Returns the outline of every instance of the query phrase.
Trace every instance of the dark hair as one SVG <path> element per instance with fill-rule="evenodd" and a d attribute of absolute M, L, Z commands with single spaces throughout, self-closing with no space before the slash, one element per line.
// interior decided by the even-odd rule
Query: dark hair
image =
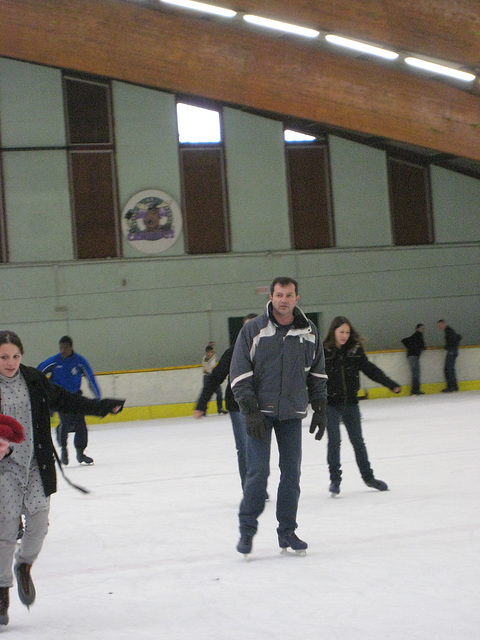
<path fill-rule="evenodd" d="M 422 323 L 418 323 L 416 326 L 416 329 L 419 329 L 421 327 L 426 326 Z"/>
<path fill-rule="evenodd" d="M 445 320 L 443 319 L 441 319 L 437 321 L 437 325 L 439 323 L 445 323 Z"/>
<path fill-rule="evenodd" d="M 66 344 L 70 346 L 71 348 L 73 345 L 73 341 L 71 337 L 67 335 L 63 336 L 62 336 L 59 341 L 59 344 Z"/>
<path fill-rule="evenodd" d="M 359 343 L 362 347 L 365 341 L 360 334 L 355 329 L 349 320 L 343 316 L 336 316 L 332 321 L 326 336 L 322 344 L 327 348 L 331 349 L 336 347 L 335 338 L 335 330 L 344 324 L 348 325 L 351 333 L 349 338 L 345 345 L 349 347 Z"/>
<path fill-rule="evenodd" d="M 5 344 L 12 344 L 18 347 L 22 355 L 24 354 L 24 350 L 23 345 L 18 335 L 14 332 L 10 330 L 4 330 L 0 332 L 0 345 Z"/>
<path fill-rule="evenodd" d="M 212 345 L 208 345 L 205 349 L 205 353 L 208 353 L 216 350 L 214 348 Z"/>
<path fill-rule="evenodd" d="M 288 284 L 293 284 L 295 288 L 295 294 L 298 295 L 298 284 L 296 280 L 292 278 L 288 277 L 276 277 L 270 286 L 270 294 L 273 295 L 275 285 L 278 284 L 284 287 L 290 285 Z"/>
<path fill-rule="evenodd" d="M 248 321 L 258 316 L 258 314 L 254 313 L 248 313 L 243 319 L 243 324 L 244 324 Z"/>

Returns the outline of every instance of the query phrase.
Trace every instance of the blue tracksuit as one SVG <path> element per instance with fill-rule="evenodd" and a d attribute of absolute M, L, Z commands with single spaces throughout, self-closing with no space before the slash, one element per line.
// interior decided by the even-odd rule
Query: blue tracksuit
<path fill-rule="evenodd" d="M 90 388 L 97 399 L 101 399 L 101 393 L 95 378 L 94 373 L 86 358 L 74 352 L 70 357 L 64 358 L 60 353 L 45 360 L 36 367 L 45 374 L 51 373 L 51 381 L 56 384 L 73 393 L 79 393 L 83 374 L 87 378 Z"/>
<path fill-rule="evenodd" d="M 45 360 L 36 367 L 45 374 L 51 373 L 50 381 L 73 393 L 80 393 L 82 374 L 87 378 L 89 386 L 97 399 L 102 397 L 92 369 L 87 360 L 79 354 L 72 352 L 71 356 L 64 358 L 60 353 Z M 68 432 L 75 432 L 74 447 L 82 454 L 88 443 L 88 432 L 84 416 L 79 414 L 59 413 L 60 423 L 57 429 L 57 439 L 62 448 L 67 447 Z"/>

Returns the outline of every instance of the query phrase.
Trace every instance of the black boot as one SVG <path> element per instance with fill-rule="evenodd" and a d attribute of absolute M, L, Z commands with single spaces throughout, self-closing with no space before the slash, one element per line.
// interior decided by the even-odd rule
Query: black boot
<path fill-rule="evenodd" d="M 242 534 L 240 539 L 237 545 L 237 550 L 239 553 L 247 555 L 251 553 L 252 549 L 252 544 L 253 536 L 246 534 Z"/>
<path fill-rule="evenodd" d="M 333 497 L 337 495 L 340 494 L 340 482 L 338 481 L 332 481 L 329 487 L 329 491 Z"/>
<path fill-rule="evenodd" d="M 373 478 L 370 480 L 365 482 L 368 487 L 374 488 L 378 490 L 379 491 L 388 491 L 388 485 L 384 482 L 380 480 Z"/>
<path fill-rule="evenodd" d="M 15 573 L 17 580 L 17 587 L 20 600 L 27 608 L 35 601 L 36 592 L 31 575 L 31 564 L 23 563 L 15 564 Z"/>
<path fill-rule="evenodd" d="M 85 455 L 82 449 L 77 449 L 77 461 L 80 463 L 93 464 L 94 462 L 93 458 L 90 457 Z"/>
<path fill-rule="evenodd" d="M 7 625 L 9 621 L 8 615 L 9 599 L 9 587 L 0 587 L 0 625 Z"/>
<path fill-rule="evenodd" d="M 308 548 L 308 544 L 302 540 L 298 538 L 294 531 L 287 531 L 283 532 L 278 532 L 278 542 L 281 549 L 286 551 L 287 548 L 291 548 L 293 550 L 298 554 L 304 555 L 307 548 Z"/>

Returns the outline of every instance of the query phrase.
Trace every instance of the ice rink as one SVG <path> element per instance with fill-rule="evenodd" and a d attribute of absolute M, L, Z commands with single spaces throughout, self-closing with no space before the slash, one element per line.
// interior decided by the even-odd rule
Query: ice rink
<path fill-rule="evenodd" d="M 361 481 L 345 431 L 342 447 L 343 476 L 342 493 L 335 499 L 329 497 L 325 439 L 318 443 L 308 432 L 308 418 L 304 424 L 304 449 L 298 535 L 310 544 L 306 557 L 280 556 L 276 538 L 275 493 L 278 480 L 276 444 L 272 446 L 271 499 L 262 515 L 250 562 L 234 550 L 238 539 L 237 514 L 241 491 L 229 416 L 211 416 L 198 421 L 188 418 L 91 426 L 88 453 L 96 459 L 93 467 L 70 464 L 65 470 L 71 480 L 91 489 L 89 496 L 78 493 L 58 477 L 59 491 L 52 499 L 50 530 L 43 551 L 32 571 L 38 598 L 29 611 L 18 600 L 16 587 L 11 590 L 10 623 L 1 633 L 12 640 L 164 640 L 478 640 L 480 636 L 480 511 L 479 507 L 480 453 L 480 391 L 462 393 L 361 401 L 364 435 L 375 475 L 389 484 L 391 491 L 383 493 L 367 488 Z M 75 457 L 70 435 L 70 458 Z"/>

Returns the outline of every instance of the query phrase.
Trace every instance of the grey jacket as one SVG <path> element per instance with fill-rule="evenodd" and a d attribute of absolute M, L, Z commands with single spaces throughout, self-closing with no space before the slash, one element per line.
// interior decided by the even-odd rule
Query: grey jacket
<path fill-rule="evenodd" d="M 317 328 L 310 322 L 299 308 L 295 307 L 293 324 L 286 334 L 280 329 L 271 313 L 271 302 L 269 302 L 263 315 L 252 319 L 242 327 L 235 345 L 230 371 L 231 386 L 236 401 L 241 405 L 243 401 L 255 398 L 261 411 L 266 415 L 282 420 L 306 417 L 308 402 L 326 398 L 326 376 L 323 348 L 319 340 Z"/>

